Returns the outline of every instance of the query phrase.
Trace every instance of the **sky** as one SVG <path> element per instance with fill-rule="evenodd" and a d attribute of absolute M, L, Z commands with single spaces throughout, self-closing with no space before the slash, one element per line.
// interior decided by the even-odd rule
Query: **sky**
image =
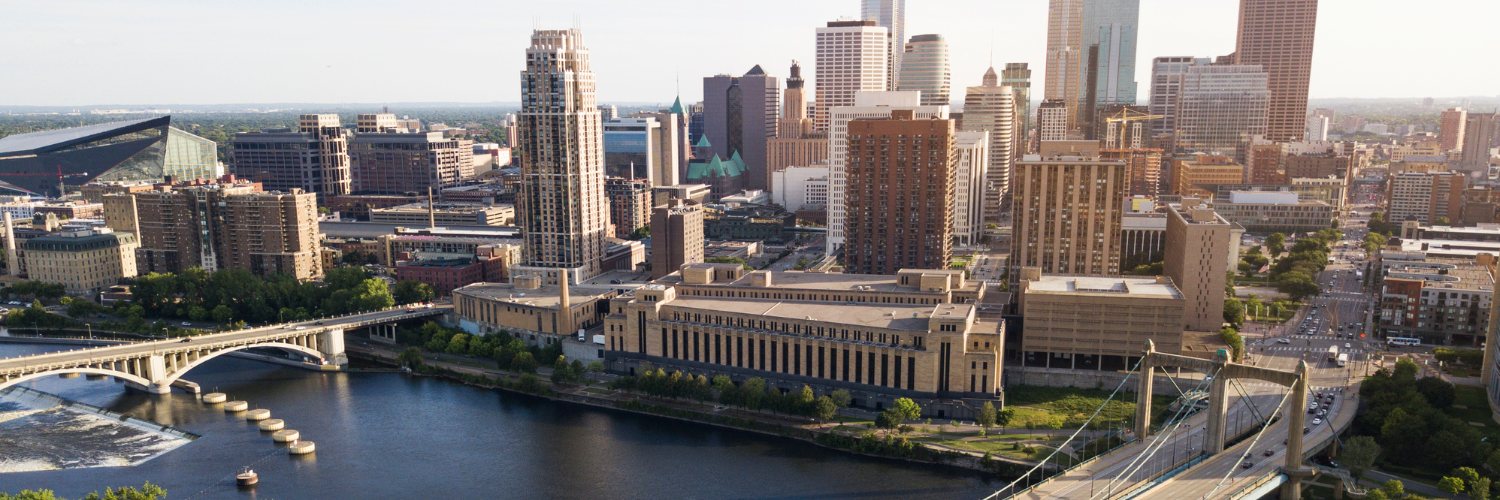
<path fill-rule="evenodd" d="M 258 0 L 250 2 L 207 0 L 54 1 L 0 0 L 0 105 L 90 106 L 101 105 L 278 103 L 518 102 L 519 76 L 531 30 L 582 26 L 603 102 L 669 103 L 680 87 L 684 103 L 700 100 L 702 76 L 743 73 L 758 63 L 772 76 L 786 77 L 791 60 L 801 61 L 806 78 L 812 74 L 815 28 L 842 17 L 859 18 L 859 0 L 357 0 Z M 1500 18 L 1500 2 L 1489 0 L 1321 0 L 1312 71 L 1310 97 L 1444 97 L 1500 94 L 1500 74 L 1493 21 Z M 987 66 L 1029 62 L 1036 82 L 1044 77 L 1047 0 L 908 0 L 907 35 L 938 33 L 949 41 L 955 100 L 962 100 L 962 87 L 978 85 Z M 1141 0 L 1136 76 L 1138 95 L 1145 99 L 1153 56 L 1220 56 L 1233 52 L 1238 3 L 1234 0 Z"/>

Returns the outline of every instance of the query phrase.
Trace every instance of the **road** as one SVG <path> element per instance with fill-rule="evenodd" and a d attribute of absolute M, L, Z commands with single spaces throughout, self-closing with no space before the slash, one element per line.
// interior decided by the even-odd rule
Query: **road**
<path fill-rule="evenodd" d="M 94 348 L 65 351 L 13 358 L 0 359 L 0 373 L 45 363 L 72 363 L 100 356 L 128 355 L 138 353 L 144 354 L 163 349 L 174 349 L 185 345 L 252 340 L 262 336 L 267 332 L 301 328 L 309 329 L 333 327 L 402 316 L 408 314 L 406 307 L 324 319 L 268 326 L 222 333 L 194 336 L 185 344 L 179 339 L 142 342 Z M 438 307 L 433 309 L 440 311 L 447 308 Z"/>

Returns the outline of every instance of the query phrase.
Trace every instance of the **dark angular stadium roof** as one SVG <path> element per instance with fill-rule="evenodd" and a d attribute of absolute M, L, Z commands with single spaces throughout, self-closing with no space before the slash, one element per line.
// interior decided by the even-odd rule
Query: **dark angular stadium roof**
<path fill-rule="evenodd" d="M 154 118 L 117 122 L 73 128 L 14 135 L 0 138 L 0 157 L 16 156 L 45 153 L 106 138 L 170 125 L 170 115 Z"/>

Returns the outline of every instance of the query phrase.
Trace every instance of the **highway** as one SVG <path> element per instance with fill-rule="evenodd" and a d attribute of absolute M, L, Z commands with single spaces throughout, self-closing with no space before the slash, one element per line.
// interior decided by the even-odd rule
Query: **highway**
<path fill-rule="evenodd" d="M 26 367 L 42 364 L 62 364 L 86 361 L 93 358 L 144 355 L 160 350 L 175 349 L 192 345 L 255 340 L 270 333 L 301 329 L 307 330 L 337 327 L 347 325 L 358 325 L 373 321 L 378 322 L 411 314 L 436 314 L 447 311 L 446 307 L 440 306 L 430 309 L 423 309 L 408 313 L 406 307 L 323 319 L 268 326 L 228 332 L 187 337 L 187 343 L 182 338 L 134 343 L 64 351 L 20 357 L 0 359 L 0 374 L 16 371 Z"/>

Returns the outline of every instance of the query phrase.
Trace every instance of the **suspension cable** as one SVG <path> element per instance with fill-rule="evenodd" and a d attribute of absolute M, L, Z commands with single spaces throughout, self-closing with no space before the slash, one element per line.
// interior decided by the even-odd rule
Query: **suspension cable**
<path fill-rule="evenodd" d="M 1015 486 L 1052 460 L 1061 450 L 1081 433 L 1100 413 L 1121 390 L 1130 378 L 1140 367 L 1147 357 L 1143 356 L 1137 362 L 1125 375 L 1111 394 L 1069 438 L 1054 448 L 1052 453 L 1047 457 L 1015 480 L 983 499 L 988 500 L 998 499 L 1001 493 L 1008 490 L 1013 491 Z"/>
<path fill-rule="evenodd" d="M 1156 440 L 1146 444 L 1146 450 L 1136 455 L 1120 474 L 1110 480 L 1105 486 L 1090 497 L 1091 499 L 1107 492 L 1112 493 L 1116 484 L 1126 480 L 1137 472 L 1148 463 L 1155 453 L 1161 449 L 1170 441 L 1172 436 L 1192 414 L 1186 414 L 1189 407 L 1194 405 L 1182 404 L 1172 418 L 1164 424 L 1163 429 L 1169 429 L 1163 434 L 1159 434 Z M 1223 369 L 1220 367 L 1200 380 L 1198 384 L 1194 386 L 1195 390 L 1201 390 L 1203 385 L 1209 383 Z M 1145 438 L 1140 437 L 1144 443 Z M 1151 448 L 1154 443 L 1155 449 Z"/>
<path fill-rule="evenodd" d="M 1217 490 L 1223 486 L 1225 480 L 1234 473 L 1237 467 L 1232 465 L 1210 492 L 1199 498 L 1206 499 L 1212 496 Z M 1300 375 L 1294 382 L 1291 390 L 1288 390 L 1281 401 L 1271 415 L 1273 417 L 1282 410 L 1289 399 L 1296 386 L 1296 381 L 1302 379 Z M 1253 450 L 1264 433 L 1268 429 L 1271 424 L 1271 420 L 1267 419 L 1261 426 L 1261 430 L 1257 432 L 1248 449 Z M 1294 431 L 1290 426 L 1290 421 L 1288 421 L 1288 434 Z M 1244 457 L 1236 457 L 1237 462 Z"/>

